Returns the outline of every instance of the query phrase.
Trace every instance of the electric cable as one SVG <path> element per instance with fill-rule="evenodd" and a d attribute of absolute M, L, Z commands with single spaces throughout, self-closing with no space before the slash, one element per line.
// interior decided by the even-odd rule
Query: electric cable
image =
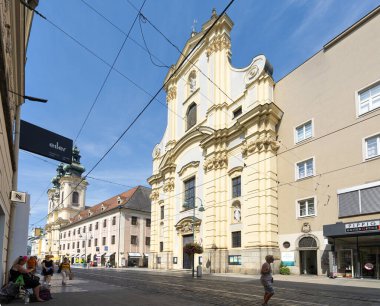
<path fill-rule="evenodd" d="M 192 52 L 190 52 L 174 70 L 167 80 L 159 89 L 155 94 L 147 103 L 143 108 L 137 115 L 123 132 L 111 146 L 95 164 L 90 170 L 80 181 L 73 189 L 74 191 L 81 183 L 103 160 L 113 149 L 123 137 L 130 129 L 155 99 L 158 95 L 175 75 L 178 71 L 184 64 Z M 216 18 L 212 24 L 193 48 L 194 51 L 223 15 L 228 9 L 236 0 L 230 0 L 229 4 L 226 6 L 221 15 Z M 62 205 L 63 201 L 67 199 L 73 192 L 72 190 L 61 202 L 51 213 L 53 212 Z M 37 222 L 36 221 L 33 225 L 37 224 L 45 219 L 49 214 Z"/>
<path fill-rule="evenodd" d="M 117 54 L 105 78 L 89 110 L 75 138 L 74 143 L 76 143 L 78 138 L 80 135 L 92 111 L 94 107 L 97 102 L 100 95 L 104 88 L 105 84 L 106 84 L 111 73 L 124 47 L 133 28 L 136 22 L 139 18 L 139 14 L 141 14 L 141 10 L 142 10 L 145 4 L 146 0 L 144 0 L 141 6 L 139 11 L 136 16 L 126 36 L 123 41 L 122 45 L 121 45 Z"/>

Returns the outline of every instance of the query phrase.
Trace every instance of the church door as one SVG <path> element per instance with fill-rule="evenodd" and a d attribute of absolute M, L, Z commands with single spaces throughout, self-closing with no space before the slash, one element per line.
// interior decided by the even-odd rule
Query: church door
<path fill-rule="evenodd" d="M 192 267 L 191 256 L 183 252 L 183 269 L 191 269 Z M 188 243 L 192 243 L 193 241 L 193 235 L 184 235 L 183 238 L 183 246 L 184 246 Z"/>

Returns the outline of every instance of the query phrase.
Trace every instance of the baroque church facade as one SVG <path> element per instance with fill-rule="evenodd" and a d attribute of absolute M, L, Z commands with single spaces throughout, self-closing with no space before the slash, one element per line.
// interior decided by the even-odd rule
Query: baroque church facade
<path fill-rule="evenodd" d="M 276 130 L 283 113 L 274 103 L 272 68 L 265 56 L 261 55 L 254 58 L 248 67 L 240 69 L 232 67 L 230 62 L 231 52 L 230 32 L 234 24 L 225 13 L 173 77 L 169 78 L 184 58 L 179 58 L 165 79 L 167 96 L 168 122 L 163 138 L 153 151 L 153 174 L 148 180 L 152 187 L 152 240 L 149 267 L 160 269 L 186 269 L 192 266 L 189 256 L 183 252 L 183 246 L 189 242 L 197 242 L 203 246 L 205 252 L 195 257 L 196 265 L 201 262 L 206 272 L 257 272 L 264 257 L 269 253 L 279 257 L 278 238 L 278 206 L 276 186 L 277 165 L 274 157 L 279 147 L 276 138 Z M 200 33 L 193 33 L 184 48 L 183 54 L 187 55 L 218 17 L 214 9 L 211 19 L 203 25 Z M 256 166 L 258 160 L 263 161 Z"/>
<path fill-rule="evenodd" d="M 380 45 L 380 5 L 328 42 L 315 54 L 277 82 L 272 78 L 272 67 L 264 55 L 256 56 L 247 67 L 238 69 L 231 66 L 230 35 L 233 24 L 228 15 L 222 15 L 199 45 L 196 45 L 218 17 L 214 11 L 210 20 L 203 24 L 200 33 L 193 33 L 183 49 L 183 54 L 169 72 L 165 80 L 168 112 L 167 128 L 160 142 L 153 150 L 153 174 L 148 180 L 152 187 L 152 233 L 149 266 L 156 269 L 190 269 L 193 263 L 182 247 L 192 241 L 203 246 L 203 253 L 195 256 L 195 265 L 201 264 L 204 273 L 231 272 L 257 274 L 267 254 L 275 255 L 275 270 L 280 263 L 287 266 L 292 274 L 328 275 L 335 277 L 380 278 L 380 131 L 379 127 L 380 103 L 380 59 L 376 52 Z M 189 59 L 181 64 L 187 54 Z"/>

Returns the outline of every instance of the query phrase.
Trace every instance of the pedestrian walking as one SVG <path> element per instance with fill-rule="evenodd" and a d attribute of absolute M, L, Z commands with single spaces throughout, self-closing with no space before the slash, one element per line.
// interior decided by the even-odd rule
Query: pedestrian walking
<path fill-rule="evenodd" d="M 264 306 L 268 305 L 268 302 L 273 295 L 274 295 L 273 282 L 272 269 L 270 264 L 274 262 L 274 258 L 273 255 L 267 255 L 265 258 L 266 262 L 262 265 L 261 272 L 261 277 L 260 279 L 265 291 L 264 296 L 264 302 L 261 304 Z"/>
<path fill-rule="evenodd" d="M 59 267 L 60 272 L 61 270 L 62 280 L 62 285 L 65 286 L 66 286 L 67 282 L 66 284 L 67 279 L 71 273 L 71 269 L 69 259 L 65 257 Z"/>
<path fill-rule="evenodd" d="M 51 278 L 54 272 L 54 264 L 52 258 L 51 260 L 52 256 L 50 255 L 46 255 L 45 260 L 42 261 L 42 272 L 44 284 L 50 286 Z"/>

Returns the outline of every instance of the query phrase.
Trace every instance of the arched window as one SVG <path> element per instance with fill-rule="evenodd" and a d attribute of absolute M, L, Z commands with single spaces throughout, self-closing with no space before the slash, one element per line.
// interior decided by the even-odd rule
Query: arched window
<path fill-rule="evenodd" d="M 79 204 L 79 193 L 77 192 L 73 192 L 72 197 L 72 205 L 74 206 L 78 206 Z"/>
<path fill-rule="evenodd" d="M 196 125 L 197 119 L 197 107 L 196 103 L 192 103 L 189 107 L 187 111 L 186 117 L 187 119 L 187 130 L 188 130 L 195 125 Z"/>
<path fill-rule="evenodd" d="M 316 240 L 312 237 L 303 237 L 299 242 L 299 248 L 317 248 L 318 246 Z"/>

